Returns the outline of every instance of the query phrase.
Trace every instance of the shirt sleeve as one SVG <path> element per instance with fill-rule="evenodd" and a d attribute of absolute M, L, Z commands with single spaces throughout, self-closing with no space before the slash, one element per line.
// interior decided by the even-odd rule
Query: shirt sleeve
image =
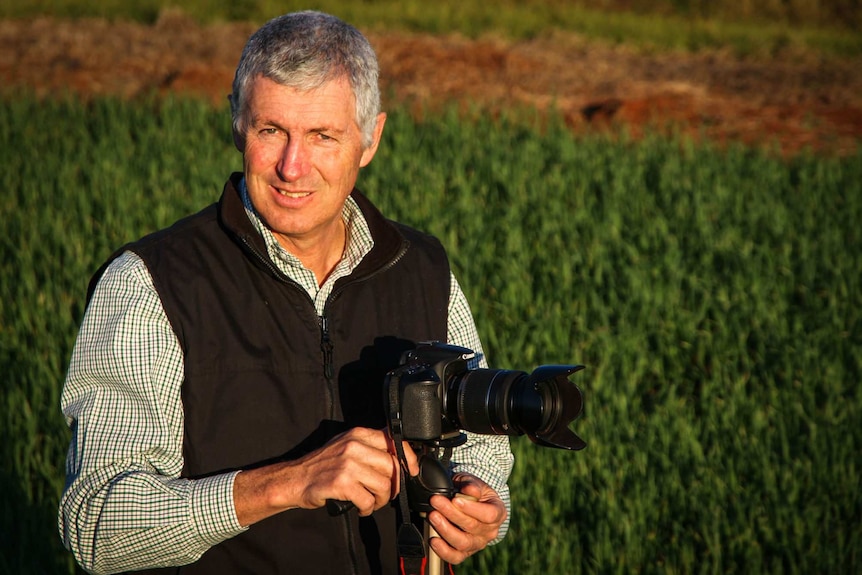
<path fill-rule="evenodd" d="M 500 530 L 499 536 L 493 543 L 500 542 L 507 532 L 511 515 L 511 505 L 509 488 L 507 482 L 514 463 L 508 435 L 488 435 L 467 433 L 467 442 L 453 450 L 452 460 L 455 472 L 469 473 L 483 480 L 497 492 L 507 508 L 507 517 Z M 468 302 L 455 276 L 451 274 L 447 334 L 448 343 L 468 348 L 474 351 L 476 356 L 469 365 L 469 369 L 488 368 L 487 363 Z"/>
<path fill-rule="evenodd" d="M 112 262 L 99 282 L 89 304 L 75 344 L 61 399 L 62 410 L 72 433 L 66 464 L 66 487 L 61 499 L 58 520 L 61 537 L 82 566 L 92 573 L 108 573 L 152 567 L 175 566 L 193 562 L 210 547 L 243 531 L 235 516 L 233 500 L 234 472 L 196 480 L 179 478 L 183 465 L 182 446 L 184 421 L 180 393 L 184 368 L 182 352 L 143 261 L 128 251 Z"/>

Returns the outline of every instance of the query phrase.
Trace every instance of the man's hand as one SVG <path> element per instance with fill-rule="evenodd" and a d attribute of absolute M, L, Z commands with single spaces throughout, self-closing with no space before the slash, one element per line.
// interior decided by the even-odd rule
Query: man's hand
<path fill-rule="evenodd" d="M 465 497 L 457 496 L 451 500 L 439 495 L 432 497 L 431 504 L 436 509 L 428 514 L 428 519 L 440 537 L 433 537 L 430 542 L 432 548 L 439 557 L 450 564 L 459 564 L 471 555 L 484 548 L 497 537 L 500 528 L 506 517 L 507 513 L 504 503 L 493 489 L 477 477 L 467 474 L 457 474 L 454 479 L 455 485 Z"/>
<path fill-rule="evenodd" d="M 363 428 L 354 428 L 334 438 L 323 447 L 299 459 L 241 472 L 236 477 L 234 485 L 234 501 L 237 518 L 241 525 L 246 526 L 287 509 L 299 508 L 312 509 L 324 506 L 327 499 L 353 502 L 361 515 L 366 516 L 386 505 L 399 491 L 400 468 L 392 441 L 386 431 Z M 418 473 L 417 457 L 407 443 L 403 444 L 411 476 Z"/>

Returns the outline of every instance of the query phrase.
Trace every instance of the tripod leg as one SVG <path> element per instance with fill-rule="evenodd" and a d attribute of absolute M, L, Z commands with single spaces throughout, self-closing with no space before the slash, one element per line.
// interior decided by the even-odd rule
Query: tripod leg
<path fill-rule="evenodd" d="M 445 575 L 447 563 L 440 558 L 430 547 L 430 538 L 439 536 L 436 531 L 426 519 L 426 513 L 421 514 L 423 519 L 424 527 L 424 537 L 427 553 L 427 567 L 425 575 Z"/>

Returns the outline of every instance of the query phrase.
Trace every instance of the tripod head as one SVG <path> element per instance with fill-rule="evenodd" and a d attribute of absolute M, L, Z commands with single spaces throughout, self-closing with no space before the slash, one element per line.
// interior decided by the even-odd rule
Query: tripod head
<path fill-rule="evenodd" d="M 441 460 L 429 453 L 423 453 L 419 458 L 419 475 L 408 478 L 406 487 L 408 500 L 410 509 L 420 513 L 427 513 L 433 510 L 429 500 L 435 495 L 441 495 L 450 499 L 456 495 L 456 490 L 450 472 Z"/>

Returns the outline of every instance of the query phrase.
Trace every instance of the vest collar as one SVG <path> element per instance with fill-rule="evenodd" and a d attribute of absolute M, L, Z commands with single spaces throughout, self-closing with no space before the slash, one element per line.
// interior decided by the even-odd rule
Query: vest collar
<path fill-rule="evenodd" d="M 222 196 L 218 204 L 218 216 L 220 224 L 227 230 L 242 247 L 254 255 L 254 260 L 261 266 L 278 276 L 284 278 L 269 258 L 266 244 L 247 216 L 240 193 L 240 183 L 243 177 L 242 172 L 233 172 L 225 185 Z M 373 273 L 399 259 L 409 243 L 393 223 L 384 216 L 358 189 L 354 188 L 351 195 L 359 207 L 367 223 L 374 241 L 374 246 L 351 275 L 357 277 Z"/>

